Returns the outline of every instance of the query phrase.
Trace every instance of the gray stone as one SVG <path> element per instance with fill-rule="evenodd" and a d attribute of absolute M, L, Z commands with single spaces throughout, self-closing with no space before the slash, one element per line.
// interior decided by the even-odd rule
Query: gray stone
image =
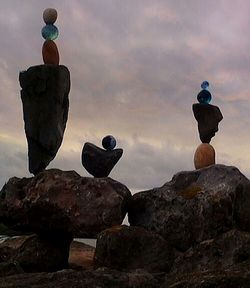
<path fill-rule="evenodd" d="M 197 103 L 193 104 L 193 110 L 194 116 L 198 123 L 198 128 L 200 139 L 203 143 L 210 143 L 212 137 L 214 137 L 216 132 L 218 131 L 218 126 L 219 122 L 223 119 L 222 113 L 218 107 L 210 104 L 202 104 Z"/>
<path fill-rule="evenodd" d="M 174 258 L 174 251 L 162 237 L 156 233 L 150 232 L 140 227 L 136 227 L 121 225 L 123 226 L 116 226 L 105 230 L 98 235 L 94 261 L 95 268 L 104 266 L 113 269 L 124 271 L 131 271 L 137 269 L 143 269 L 149 272 L 167 272 L 171 269 Z"/>
<path fill-rule="evenodd" d="M 208 239 L 212 239 L 221 234 L 230 230 L 235 227 L 241 230 L 250 231 L 250 181 L 235 167 L 220 165 L 214 165 L 199 170 L 184 172 L 180 172 L 174 176 L 172 180 L 159 188 L 134 194 L 129 208 L 128 217 L 131 225 L 140 226 L 146 229 L 160 234 L 174 247 L 180 251 L 184 251 L 195 244 Z"/>
<path fill-rule="evenodd" d="M 68 68 L 60 65 L 41 65 L 37 66 L 31 67 L 28 70 L 20 73 L 19 78 L 20 84 L 22 88 L 21 93 L 21 97 L 23 105 L 23 114 L 25 126 L 25 131 L 28 144 L 29 167 L 29 171 L 35 175 L 47 167 L 47 166 L 54 158 L 62 142 L 68 116 L 69 102 L 68 96 L 70 89 L 70 74 Z"/>
<path fill-rule="evenodd" d="M 0 192 L 0 220 L 8 227 L 22 231 L 31 231 L 41 235 L 45 235 L 49 237 L 67 237 L 67 235 L 71 235 L 77 238 L 96 238 L 97 234 L 103 230 L 112 226 L 121 224 L 127 211 L 128 202 L 131 200 L 131 194 L 127 187 L 120 183 L 110 178 L 102 178 L 82 177 L 74 171 L 63 171 L 56 169 L 41 171 L 37 176 L 30 178 L 24 178 L 20 179 L 15 177 L 10 179 Z"/>
<path fill-rule="evenodd" d="M 102 149 L 91 143 L 85 143 L 82 152 L 82 164 L 85 169 L 92 175 L 95 177 L 108 177 L 108 176 L 113 168 L 119 160 L 123 154 L 123 150 L 121 149 L 107 150 Z"/>

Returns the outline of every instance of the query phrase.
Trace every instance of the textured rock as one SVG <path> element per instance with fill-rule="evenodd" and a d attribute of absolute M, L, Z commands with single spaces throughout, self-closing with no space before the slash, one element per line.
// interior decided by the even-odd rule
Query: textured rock
<path fill-rule="evenodd" d="M 156 272 L 169 271 L 172 265 L 174 258 L 173 250 L 162 237 L 154 233 L 146 231 L 145 229 L 138 227 L 124 226 L 115 226 L 104 231 L 99 234 L 97 240 L 95 256 L 95 267 L 100 267 L 104 266 L 113 269 L 125 271 L 130 271 L 136 269 L 143 269 L 149 272 Z"/>
<path fill-rule="evenodd" d="M 218 126 L 219 122 L 223 119 L 222 113 L 218 107 L 210 104 L 203 104 L 195 103 L 197 104 L 193 104 L 193 110 L 194 116 L 198 123 L 198 128 L 200 139 L 203 143 L 210 143 L 212 137 L 214 137 L 216 132 L 218 131 Z"/>
<path fill-rule="evenodd" d="M 250 260 L 250 233 L 240 231 L 233 229 L 216 237 L 216 238 L 203 241 L 192 247 L 184 253 L 180 255 L 176 259 L 171 271 L 171 273 L 180 274 L 191 272 L 199 272 L 203 271 L 212 270 L 227 269 L 229 266 L 236 265 L 247 260 Z"/>
<path fill-rule="evenodd" d="M 40 288 L 63 288 L 67 287 L 82 288 L 82 287 L 95 288 L 99 287 L 102 288 L 156 288 L 160 287 L 158 283 L 151 274 L 141 271 L 130 273 L 119 272 L 117 271 L 105 269 L 99 269 L 95 271 L 81 271 L 65 270 L 54 273 L 37 273 L 35 274 L 33 273 L 17 275 L 1 278 L 0 284 L 0 288 L 25 288 L 29 287 Z"/>
<path fill-rule="evenodd" d="M 196 169 L 198 169 L 206 167 L 215 164 L 215 151 L 212 145 L 211 145 L 207 143 L 201 143 L 197 148 L 194 155 L 194 165 Z"/>
<path fill-rule="evenodd" d="M 26 71 L 20 73 L 19 78 L 20 84 L 22 88 L 21 95 L 23 106 L 23 113 L 25 125 L 25 131 L 28 144 L 29 170 L 31 173 L 36 174 L 46 168 L 49 163 L 53 160 L 62 142 L 68 116 L 69 102 L 68 96 L 70 88 L 70 75 L 68 70 L 65 66 L 45 65 L 41 65 L 37 66 L 31 67 Z"/>
<path fill-rule="evenodd" d="M 92 175 L 95 177 L 107 177 L 113 168 L 119 160 L 123 153 L 123 149 L 105 150 L 100 148 L 90 143 L 85 143 L 82 152 L 82 164 L 85 169 Z"/>
<path fill-rule="evenodd" d="M 164 237 L 170 244 L 180 251 L 184 251 L 195 244 L 205 240 L 214 238 L 218 235 L 228 231 L 235 227 L 241 230 L 250 231 L 250 181 L 235 167 L 220 165 L 214 165 L 198 170 L 186 172 L 181 172 L 175 175 L 171 181 L 159 188 L 138 193 L 133 195 L 128 215 L 130 224 L 143 227 L 148 230 L 158 233 Z"/>
<path fill-rule="evenodd" d="M 68 241 L 67 245 L 67 249 L 62 249 L 62 238 L 59 243 L 57 243 L 43 239 L 36 235 L 31 235 L 29 236 L 24 236 L 10 237 L 3 239 L 0 243 L 0 275 L 1 277 L 13 274 L 27 272 L 31 272 L 56 271 L 68 267 L 69 243 Z M 17 269 L 13 269 L 14 266 Z"/>
<path fill-rule="evenodd" d="M 48 8 L 44 10 L 43 15 L 43 19 L 46 24 L 54 24 L 57 19 L 57 10 L 53 8 Z"/>
<path fill-rule="evenodd" d="M 42 53 L 44 64 L 60 65 L 59 64 L 59 54 L 58 49 L 56 43 L 52 40 L 46 40 L 43 45 L 42 49 Z"/>
<path fill-rule="evenodd" d="M 66 172 L 55 169 L 46 170 L 31 178 L 11 178 L 3 188 L 0 193 L 0 218 L 5 224 L 14 229 L 25 230 L 31 231 L 43 235 L 72 235 L 79 238 L 95 238 L 97 234 L 103 230 L 112 226 L 121 224 L 127 211 L 128 202 L 131 198 L 131 192 L 122 184 L 109 178 L 101 178 L 103 179 L 82 177 L 73 171 Z"/>

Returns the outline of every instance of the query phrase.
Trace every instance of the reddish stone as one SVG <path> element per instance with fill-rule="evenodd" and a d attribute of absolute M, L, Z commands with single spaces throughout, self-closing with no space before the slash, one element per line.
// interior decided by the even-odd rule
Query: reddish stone
<path fill-rule="evenodd" d="M 196 169 L 204 168 L 205 167 L 215 164 L 215 151 L 212 145 L 211 145 L 207 143 L 202 143 L 202 144 L 198 146 L 195 152 L 194 159 L 194 165 Z"/>
<path fill-rule="evenodd" d="M 43 45 L 42 49 L 42 53 L 44 64 L 48 64 L 59 65 L 59 54 L 58 49 L 56 43 L 52 40 L 46 40 Z"/>

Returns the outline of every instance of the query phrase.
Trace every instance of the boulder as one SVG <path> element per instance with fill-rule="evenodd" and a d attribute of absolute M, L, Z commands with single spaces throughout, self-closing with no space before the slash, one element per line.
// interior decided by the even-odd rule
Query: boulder
<path fill-rule="evenodd" d="M 68 116 L 69 102 L 68 96 L 70 89 L 70 73 L 66 66 L 59 65 L 41 65 L 32 67 L 27 70 L 20 73 L 19 78 L 20 84 L 22 88 L 21 92 L 21 96 L 23 107 L 23 115 L 25 126 L 25 131 L 28 144 L 29 167 L 29 171 L 35 175 L 47 167 L 47 166 L 54 158 L 62 142 Z"/>
<path fill-rule="evenodd" d="M 31 231 L 41 235 L 46 235 L 50 237 L 64 237 L 73 236 L 77 238 L 96 238 L 97 234 L 103 230 L 112 226 L 121 224 L 127 211 L 128 202 L 131 200 L 131 194 L 127 187 L 120 183 L 110 178 L 98 178 L 82 177 L 74 171 L 62 171 L 55 168 L 50 170 L 46 170 L 31 178 L 18 178 L 14 177 L 10 179 L 0 192 L 0 220 L 8 227 L 22 231 Z"/>
<path fill-rule="evenodd" d="M 200 272 L 210 270 L 216 270 L 227 269 L 231 266 L 236 265 L 245 261 L 250 260 L 250 232 L 243 232 L 236 229 L 233 229 L 220 235 L 213 239 L 206 240 L 195 245 L 177 257 L 171 270 L 171 273 L 182 274 L 192 272 Z"/>
<path fill-rule="evenodd" d="M 105 150 L 91 143 L 85 143 L 82 152 L 82 164 L 83 166 L 89 173 L 95 177 L 107 177 L 110 173 L 113 168 L 119 160 L 123 153 L 123 149 Z"/>
<path fill-rule="evenodd" d="M 194 116 L 198 123 L 198 128 L 200 139 L 203 143 L 210 143 L 212 137 L 214 137 L 216 132 L 218 131 L 218 126 L 219 122 L 223 119 L 222 113 L 218 107 L 210 104 L 202 104 L 197 103 L 193 104 L 193 110 Z"/>
<path fill-rule="evenodd" d="M 146 230 L 140 227 L 131 227 L 123 225 L 124 226 L 116 226 L 105 230 L 98 235 L 94 260 L 94 265 L 96 268 L 104 266 L 113 269 L 124 271 L 131 271 L 137 269 L 143 269 L 149 272 L 168 272 L 172 265 L 174 258 L 173 248 L 169 247 L 168 243 L 161 236 Z"/>
<path fill-rule="evenodd" d="M 46 272 L 56 271 L 68 267 L 69 245 L 71 243 L 68 243 L 68 249 L 62 249 L 62 238 L 59 243 L 40 238 L 38 235 L 28 235 L 30 236 L 25 236 L 7 237 L 1 240 L 0 245 L 0 277 L 6 276 L 12 274 L 28 272 L 37 272 L 48 271 Z"/>
<path fill-rule="evenodd" d="M 91 270 L 93 269 L 94 255 L 95 251 L 95 247 L 76 241 L 72 241 L 71 245 L 70 246 L 69 258 L 68 263 L 69 261 L 69 267 L 78 268 L 82 268 L 87 270 Z"/>
<path fill-rule="evenodd" d="M 185 251 L 195 244 L 213 238 L 234 228 L 245 231 L 250 231 L 250 182 L 236 167 L 221 165 L 214 165 L 194 171 L 180 172 L 174 176 L 172 180 L 161 187 L 146 191 L 134 194 L 129 208 L 128 217 L 130 225 L 139 226 L 159 234 L 168 241 L 168 243 L 180 251 Z"/>
<path fill-rule="evenodd" d="M 83 287 L 94 288 L 100 287 L 101 288 L 157 288 L 160 286 L 159 285 L 156 279 L 150 274 L 144 271 L 136 271 L 129 273 L 121 272 L 113 270 L 105 269 L 99 269 L 95 271 L 85 271 L 63 270 L 58 272 L 52 273 L 29 273 L 0 278 L 0 288 L 28 288 L 26 287 L 33 288 L 52 288 L 56 287 L 59 288 L 72 287 L 79 288 Z"/>

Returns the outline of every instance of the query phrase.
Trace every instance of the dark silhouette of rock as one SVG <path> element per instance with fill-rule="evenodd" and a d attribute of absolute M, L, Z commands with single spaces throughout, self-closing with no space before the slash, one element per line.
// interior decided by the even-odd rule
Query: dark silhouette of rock
<path fill-rule="evenodd" d="M 157 280 L 150 274 L 144 271 L 134 271 L 130 273 L 121 272 L 113 270 L 105 269 L 100 269 L 93 271 L 85 271 L 63 270 L 58 272 L 52 273 L 32 273 L 16 275 L 3 278 L 0 279 L 0 288 L 5 288 L 9 287 L 14 288 L 28 288 L 26 287 L 33 288 L 63 288 L 68 287 L 81 288 L 85 287 L 90 288 L 119 288 L 159 288 L 159 284 Z"/>
<path fill-rule="evenodd" d="M 250 259 L 250 232 L 244 232 L 234 229 L 220 235 L 215 238 L 206 240 L 201 242 L 187 250 L 185 253 L 182 253 L 177 257 L 171 270 L 171 273 L 179 274 L 184 273 L 199 272 L 203 271 L 212 270 L 226 269 L 232 265 L 236 265 Z"/>
<path fill-rule="evenodd" d="M 124 226 L 117 226 L 107 229 L 99 234 L 97 240 L 94 262 L 95 268 L 104 266 L 112 269 L 116 269 L 124 271 L 131 271 L 137 269 L 143 269 L 149 272 L 168 272 L 172 266 L 174 258 L 173 248 L 170 248 L 167 242 L 159 235 L 155 233 L 147 231 L 140 227 Z"/>
<path fill-rule="evenodd" d="M 93 247 L 84 243 L 76 241 L 72 241 L 70 248 L 69 255 L 69 267 L 79 269 L 81 268 L 87 270 L 93 270 L 94 260 L 95 247 Z"/>
<path fill-rule="evenodd" d="M 23 105 L 23 114 L 25 125 L 25 131 L 28 144 L 29 167 L 29 171 L 35 175 L 47 167 L 47 166 L 54 158 L 62 142 L 68 116 L 69 102 L 68 96 L 70 89 L 70 73 L 66 66 L 59 65 L 41 65 L 37 66 L 31 67 L 28 70 L 20 73 L 19 78 L 20 84 L 22 88 L 21 93 L 21 97 Z"/>
<path fill-rule="evenodd" d="M 69 243 L 67 249 L 61 249 L 62 247 L 61 243 L 63 240 L 61 238 L 59 243 L 57 243 L 43 239 L 36 235 L 30 235 L 28 236 L 24 236 L 10 237 L 6 238 L 0 242 L 0 275 L 1 277 L 13 274 L 28 272 L 50 272 L 59 270 L 68 267 Z"/>
<path fill-rule="evenodd" d="M 202 104 L 197 103 L 193 104 L 193 110 L 194 116 L 198 123 L 198 128 L 200 139 L 203 143 L 210 143 L 212 137 L 214 137 L 216 132 L 218 131 L 218 126 L 219 122 L 223 119 L 222 113 L 218 107 L 210 104 Z"/>
<path fill-rule="evenodd" d="M 180 251 L 185 251 L 195 244 L 213 238 L 234 228 L 250 232 L 250 181 L 235 167 L 220 165 L 214 165 L 198 170 L 185 172 L 181 172 L 175 175 L 171 181 L 159 188 L 134 194 L 129 208 L 128 217 L 131 225 L 144 227 L 145 229 L 161 234 L 168 242 L 168 243 Z"/>
<path fill-rule="evenodd" d="M 108 177 L 108 176 L 113 168 L 119 160 L 123 153 L 123 149 L 105 150 L 100 148 L 93 144 L 89 143 L 85 143 L 82 152 L 82 164 L 83 166 L 89 173 L 95 177 Z"/>
<path fill-rule="evenodd" d="M 113 226 L 121 224 L 127 211 L 128 202 L 131 200 L 131 194 L 127 187 L 120 183 L 109 178 L 102 178 L 82 177 L 72 170 L 67 172 L 55 169 L 46 170 L 31 178 L 24 178 L 20 179 L 15 177 L 10 179 L 0 192 L 0 221 L 11 228 L 23 231 L 31 231 L 40 235 L 64 237 L 70 236 L 88 238 L 95 238 L 100 231 Z"/>

